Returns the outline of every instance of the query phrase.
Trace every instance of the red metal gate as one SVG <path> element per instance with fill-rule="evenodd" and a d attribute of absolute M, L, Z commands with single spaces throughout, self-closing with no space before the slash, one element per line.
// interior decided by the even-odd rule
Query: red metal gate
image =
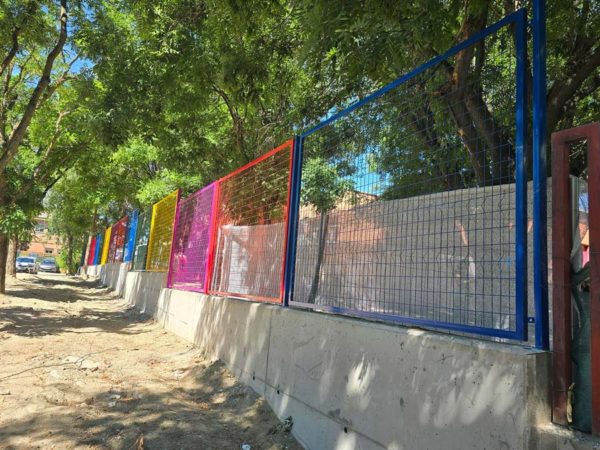
<path fill-rule="evenodd" d="M 571 290 L 571 249 L 572 245 L 571 202 L 569 174 L 569 161 L 570 147 L 573 143 L 587 141 L 588 184 L 590 275 L 591 370 L 592 407 L 592 434 L 600 434 L 600 122 L 558 132 L 552 135 L 552 182 L 553 193 L 552 212 L 553 240 L 552 244 L 553 286 L 553 422 L 568 426 L 567 415 L 568 391 L 572 381 L 571 342 L 572 319 Z"/>

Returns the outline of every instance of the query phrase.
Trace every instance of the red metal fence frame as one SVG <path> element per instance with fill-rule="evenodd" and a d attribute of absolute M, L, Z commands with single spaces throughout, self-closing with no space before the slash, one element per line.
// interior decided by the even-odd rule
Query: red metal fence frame
<path fill-rule="evenodd" d="M 257 301 L 283 304 L 284 298 L 284 291 L 286 259 L 288 240 L 289 211 L 294 151 L 294 140 L 290 139 L 282 144 L 220 179 L 216 183 L 216 202 L 214 206 L 216 212 L 213 217 L 212 230 L 211 235 L 209 261 L 209 277 L 207 285 L 209 294 L 224 296 L 232 296 Z M 273 297 L 254 295 L 236 292 L 225 292 L 213 289 L 212 286 L 215 274 L 215 260 L 217 256 L 217 245 L 216 238 L 219 231 L 219 210 L 222 200 L 222 187 L 224 183 L 233 177 L 253 167 L 289 147 L 289 158 L 286 205 L 284 207 L 285 214 L 284 225 L 284 235 L 279 287 L 279 294 L 277 298 Z"/>
<path fill-rule="evenodd" d="M 571 313 L 571 262 L 570 257 L 572 244 L 571 203 L 569 176 L 569 157 L 571 144 L 583 140 L 587 141 L 588 180 L 588 192 L 590 247 L 590 273 L 591 369 L 592 401 L 592 434 L 600 434 L 600 123 L 590 124 L 554 133 L 552 137 L 552 215 L 553 237 L 552 247 L 553 287 L 553 422 L 568 426 L 567 413 L 568 391 L 572 382 L 571 341 L 572 318 Z"/>
<path fill-rule="evenodd" d="M 111 233 L 110 245 L 109 249 L 108 262 L 114 263 L 115 262 L 122 262 L 124 253 L 124 249 L 126 237 L 127 228 L 128 216 L 125 216 L 113 225 Z M 121 250 L 119 254 L 119 249 Z"/>
<path fill-rule="evenodd" d="M 86 265 L 90 266 L 94 264 L 96 245 L 96 243 L 97 239 L 95 235 L 90 238 L 90 240 L 88 254 Z"/>

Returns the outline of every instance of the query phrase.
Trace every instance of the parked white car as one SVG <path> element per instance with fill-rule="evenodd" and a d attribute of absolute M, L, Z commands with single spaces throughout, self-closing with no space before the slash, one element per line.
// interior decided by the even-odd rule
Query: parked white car
<path fill-rule="evenodd" d="M 16 262 L 16 271 L 17 273 L 21 272 L 35 274 L 38 272 L 38 265 L 36 261 L 36 258 L 32 257 L 28 257 L 22 256 L 24 257 L 17 257 Z"/>

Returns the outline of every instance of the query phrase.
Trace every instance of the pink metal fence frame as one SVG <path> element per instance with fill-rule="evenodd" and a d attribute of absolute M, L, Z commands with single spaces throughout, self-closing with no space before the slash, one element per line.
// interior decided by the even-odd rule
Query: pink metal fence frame
<path fill-rule="evenodd" d="M 213 228 L 215 212 L 217 189 L 217 182 L 213 182 L 184 199 L 180 198 L 177 207 L 173 231 L 169 269 L 167 283 L 167 287 L 178 289 L 204 293 L 208 293 L 208 283 L 210 279 L 211 259 L 211 247 L 213 236 Z M 182 206 L 188 201 L 195 197 L 197 201 L 206 191 L 211 195 L 210 204 L 210 213 L 209 222 L 207 228 L 207 246 L 205 250 L 204 264 L 204 275 L 201 287 L 197 288 L 190 286 L 185 287 L 176 285 L 174 278 L 176 274 L 175 258 L 176 258 L 178 231 L 181 219 Z M 195 230 L 198 225 L 195 221 L 201 205 L 196 203 L 191 214 L 191 229 Z M 212 194 L 209 193 L 212 189 Z"/>

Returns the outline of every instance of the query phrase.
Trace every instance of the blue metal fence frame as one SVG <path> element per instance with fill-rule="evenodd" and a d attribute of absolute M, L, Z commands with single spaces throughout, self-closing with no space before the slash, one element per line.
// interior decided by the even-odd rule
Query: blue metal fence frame
<path fill-rule="evenodd" d="M 287 250 L 285 281 L 285 305 L 294 306 L 306 306 L 323 311 L 409 325 L 423 326 L 508 339 L 524 341 L 528 340 L 527 319 L 527 211 L 525 147 L 527 132 L 528 109 L 526 87 L 527 31 L 527 9 L 520 9 L 441 54 L 371 94 L 329 117 L 295 138 L 295 155 L 290 206 L 289 243 Z M 505 330 L 406 317 L 388 315 L 338 307 L 308 304 L 293 301 L 293 293 L 299 220 L 300 196 L 304 142 L 307 137 L 337 120 L 342 118 L 363 105 L 370 102 L 472 45 L 508 25 L 515 26 L 516 56 L 516 100 L 515 104 L 516 130 L 515 140 L 516 162 L 516 213 L 515 234 L 516 249 L 515 311 L 516 325 L 515 330 Z"/>
<path fill-rule="evenodd" d="M 97 265 L 99 264 L 101 260 L 101 256 L 103 245 L 104 233 L 99 233 L 97 236 L 96 240 L 96 244 L 94 256 L 94 260 L 93 265 Z"/>
<path fill-rule="evenodd" d="M 127 238 L 124 253 L 123 262 L 130 262 L 132 259 L 135 246 L 135 240 L 136 236 L 137 226 L 139 211 L 135 210 L 130 214 L 128 224 L 127 234 Z"/>
<path fill-rule="evenodd" d="M 291 183 L 290 190 L 290 200 L 289 207 L 288 228 L 287 232 L 288 240 L 286 251 L 284 282 L 284 288 L 283 305 L 288 306 L 293 292 L 294 276 L 296 256 L 298 226 L 299 220 L 299 210 L 303 147 L 303 138 L 300 136 L 294 136 L 294 142 Z"/>
<path fill-rule="evenodd" d="M 547 164 L 546 150 L 547 144 L 546 105 L 546 0 L 534 0 L 532 28 L 533 36 L 533 149 L 532 153 L 534 194 L 533 199 L 533 234 L 534 256 L 534 287 L 535 309 L 535 344 L 538 349 L 548 350 L 550 346 L 549 337 L 548 265 L 547 206 Z"/>

